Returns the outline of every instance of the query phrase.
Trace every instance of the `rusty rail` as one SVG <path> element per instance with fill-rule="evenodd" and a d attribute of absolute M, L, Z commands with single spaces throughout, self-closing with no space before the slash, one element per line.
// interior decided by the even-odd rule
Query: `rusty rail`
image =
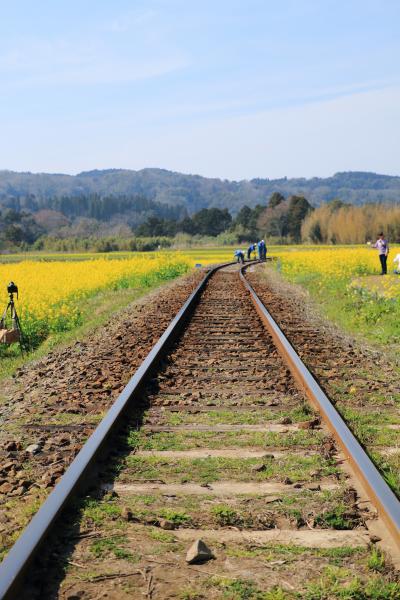
<path fill-rule="evenodd" d="M 240 278 L 242 283 L 247 290 L 259 316 L 271 335 L 276 346 L 298 384 L 313 405 L 319 412 L 344 453 L 355 474 L 386 525 L 389 533 L 400 552 L 400 503 L 397 498 L 351 431 L 339 413 L 326 395 L 264 305 L 249 282 L 245 279 L 245 272 L 249 265 L 246 265 L 240 269 Z"/>

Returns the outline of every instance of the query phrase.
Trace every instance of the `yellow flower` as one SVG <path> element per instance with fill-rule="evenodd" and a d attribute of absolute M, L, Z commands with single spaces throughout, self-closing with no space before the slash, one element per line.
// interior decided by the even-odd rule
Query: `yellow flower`
<path fill-rule="evenodd" d="M 4 305 L 7 301 L 6 285 L 12 280 L 19 286 L 19 298 L 16 302 L 23 328 L 29 335 L 40 329 L 41 331 L 62 330 L 74 326 L 80 320 L 79 302 L 84 298 L 94 294 L 103 289 L 111 289 L 146 286 L 161 280 L 170 278 L 185 272 L 191 267 L 191 261 L 177 253 L 151 253 L 143 255 L 137 255 L 122 259 L 113 259 L 99 258 L 77 261 L 60 261 L 46 262 L 25 261 L 0 265 L 0 290 L 4 290 Z"/>

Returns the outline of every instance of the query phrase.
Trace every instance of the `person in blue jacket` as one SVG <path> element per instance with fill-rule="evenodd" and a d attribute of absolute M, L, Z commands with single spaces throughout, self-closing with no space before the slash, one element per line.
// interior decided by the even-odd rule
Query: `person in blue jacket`
<path fill-rule="evenodd" d="M 240 262 L 244 264 L 244 252 L 241 250 L 239 249 L 235 251 L 234 255 L 236 258 L 238 263 Z"/>
<path fill-rule="evenodd" d="M 260 240 L 258 243 L 258 250 L 259 260 L 263 261 L 266 257 L 266 246 L 264 240 Z"/>
<path fill-rule="evenodd" d="M 249 246 L 247 252 L 247 259 L 250 260 L 251 258 L 251 254 L 256 252 L 257 245 L 254 243 Z"/>
<path fill-rule="evenodd" d="M 267 249 L 267 248 L 266 244 L 264 240 L 262 240 L 263 246 L 263 260 L 266 261 Z"/>

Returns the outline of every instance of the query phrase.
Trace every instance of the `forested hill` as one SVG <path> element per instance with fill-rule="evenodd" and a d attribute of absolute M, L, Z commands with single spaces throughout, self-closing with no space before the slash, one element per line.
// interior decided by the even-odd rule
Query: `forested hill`
<path fill-rule="evenodd" d="M 0 206 L 11 206 L 14 199 L 27 208 L 34 197 L 41 200 L 40 209 L 46 208 L 46 198 L 76 197 L 95 194 L 101 197 L 110 196 L 140 196 L 155 202 L 185 208 L 191 214 L 202 208 L 213 207 L 228 208 L 233 214 L 246 204 L 253 207 L 259 204 L 264 204 L 273 192 L 277 191 L 286 196 L 294 194 L 304 195 L 315 207 L 325 201 L 335 198 L 354 204 L 361 204 L 367 202 L 400 201 L 400 177 L 382 175 L 365 172 L 342 172 L 328 178 L 258 179 L 247 181 L 232 181 L 207 178 L 196 175 L 188 175 L 161 169 L 149 168 L 138 171 L 114 169 L 84 172 L 77 175 L 20 173 L 9 171 L 0 171 Z"/>

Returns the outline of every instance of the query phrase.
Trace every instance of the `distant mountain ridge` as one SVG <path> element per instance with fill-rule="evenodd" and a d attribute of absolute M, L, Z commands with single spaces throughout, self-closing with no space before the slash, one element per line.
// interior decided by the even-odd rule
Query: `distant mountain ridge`
<path fill-rule="evenodd" d="M 26 197 L 32 195 L 42 199 L 65 196 L 77 196 L 95 194 L 101 197 L 110 196 L 142 196 L 159 203 L 185 208 L 191 214 L 203 208 L 214 207 L 227 208 L 234 214 L 245 204 L 253 207 L 259 204 L 265 204 L 270 195 L 276 191 L 288 196 L 294 194 L 303 195 L 315 206 L 335 198 L 354 204 L 362 204 L 368 202 L 400 202 L 400 177 L 366 172 L 341 172 L 326 178 L 286 178 L 276 179 L 258 178 L 250 180 L 232 181 L 185 174 L 157 168 L 148 168 L 137 171 L 120 169 L 92 170 L 74 175 L 0 171 L 0 206 L 10 206 L 10 199 Z"/>

